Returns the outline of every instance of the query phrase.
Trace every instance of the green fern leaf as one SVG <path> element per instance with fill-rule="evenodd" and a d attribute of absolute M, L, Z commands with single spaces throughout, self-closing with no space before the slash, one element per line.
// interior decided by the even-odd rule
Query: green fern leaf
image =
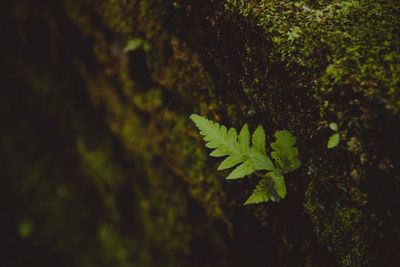
<path fill-rule="evenodd" d="M 238 141 L 240 145 L 242 153 L 243 152 L 248 151 L 250 148 L 249 142 L 250 134 L 246 123 L 242 128 L 240 132 L 238 137 Z"/>
<path fill-rule="evenodd" d="M 296 142 L 296 138 L 288 131 L 284 130 L 275 132 L 276 142 L 271 143 L 271 147 L 275 151 L 271 152 L 271 156 L 275 161 L 277 165 L 279 170 L 283 173 L 287 173 L 292 171 L 298 168 L 301 164 L 300 160 L 297 158 L 298 154 L 298 149 L 294 146 Z"/>
<path fill-rule="evenodd" d="M 285 184 L 283 175 L 277 172 L 271 171 L 266 174 L 267 177 L 270 177 L 274 184 L 275 189 L 278 194 L 281 198 L 285 198 L 286 194 L 286 186 Z"/>
<path fill-rule="evenodd" d="M 257 128 L 253 134 L 252 141 L 254 149 L 259 152 L 265 154 L 265 134 L 263 129 L 261 125 L 257 127 Z"/>
<path fill-rule="evenodd" d="M 253 192 L 243 205 L 253 204 L 257 204 L 263 202 L 267 202 L 270 198 L 268 194 L 268 185 L 264 179 L 262 179 L 253 191 Z"/>
<path fill-rule="evenodd" d="M 251 161 L 245 161 L 245 162 L 236 167 L 228 176 L 226 179 L 235 179 L 242 178 L 253 173 L 256 169 L 255 170 L 254 166 Z"/>
<path fill-rule="evenodd" d="M 206 147 L 214 149 L 209 156 L 218 157 L 228 156 L 219 164 L 218 170 L 222 170 L 235 167 L 232 172 L 228 175 L 227 179 L 235 179 L 242 178 L 258 170 L 266 170 L 268 171 L 264 177 L 255 188 L 252 194 L 243 205 L 265 202 L 271 200 L 275 202 L 286 196 L 286 187 L 283 174 L 297 169 L 301 164 L 298 158 L 298 150 L 294 146 L 296 142 L 296 138 L 287 131 L 279 131 L 275 132 L 276 142 L 271 144 L 274 151 L 270 154 L 276 163 L 277 169 L 266 153 L 265 142 L 265 133 L 262 126 L 258 126 L 251 138 L 251 146 L 250 143 L 250 133 L 247 125 L 244 125 L 238 135 L 236 130 L 233 128 L 228 129 L 224 126 L 209 120 L 196 114 L 192 114 L 190 118 L 200 130 L 200 134 L 203 135 L 206 142 Z"/>
<path fill-rule="evenodd" d="M 239 154 L 234 154 L 229 156 L 223 160 L 217 169 L 218 170 L 222 170 L 230 168 L 234 166 L 235 166 L 240 163 L 244 160 L 244 156 L 238 153 Z"/>
<path fill-rule="evenodd" d="M 329 138 L 328 142 L 327 147 L 329 149 L 336 147 L 339 144 L 340 140 L 340 134 L 337 133 L 333 135 Z"/>
<path fill-rule="evenodd" d="M 206 142 L 206 147 L 216 149 L 209 154 L 214 157 L 229 156 L 221 162 L 217 170 L 222 170 L 230 168 L 240 164 L 228 175 L 227 179 L 238 179 L 250 174 L 258 170 L 276 170 L 272 162 L 266 154 L 265 151 L 265 134 L 263 129 L 260 125 L 254 133 L 252 137 L 252 147 L 250 147 L 250 134 L 247 125 L 244 125 L 239 134 L 239 136 L 234 128 L 227 129 L 225 126 L 218 124 L 196 114 L 192 114 L 190 118 L 200 130 L 200 134 L 203 135 Z"/>

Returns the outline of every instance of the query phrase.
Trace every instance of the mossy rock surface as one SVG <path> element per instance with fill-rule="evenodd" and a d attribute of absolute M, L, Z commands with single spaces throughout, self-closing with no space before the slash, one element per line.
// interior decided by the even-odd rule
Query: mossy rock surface
<path fill-rule="evenodd" d="M 0 140 L 2 207 L 5 212 L 3 235 L 11 246 L 3 247 L 4 255 L 25 255 L 4 260 L 8 266 L 105 266 L 387 266 L 399 261 L 400 237 L 400 174 L 397 154 L 400 147 L 400 6 L 394 1 L 168 1 L 65 0 L 57 2 L 41 1 L 20 1 L 9 3 L 0 12 L 5 21 L 1 25 L 3 58 L 0 99 L 3 118 Z M 260 177 L 256 175 L 237 181 L 225 181 L 226 173 L 216 171 L 219 161 L 210 156 L 189 116 L 193 112 L 238 130 L 247 122 L 252 132 L 260 124 L 265 129 L 268 143 L 272 142 L 274 131 L 286 129 L 295 135 L 302 164 L 299 169 L 286 175 L 287 195 L 281 202 L 242 206 Z M 327 143 L 332 134 L 340 134 L 339 144 L 328 150 Z M 123 49 L 132 39 L 138 43 L 129 51 Z M 331 122 L 337 123 L 337 132 L 329 128 Z"/>

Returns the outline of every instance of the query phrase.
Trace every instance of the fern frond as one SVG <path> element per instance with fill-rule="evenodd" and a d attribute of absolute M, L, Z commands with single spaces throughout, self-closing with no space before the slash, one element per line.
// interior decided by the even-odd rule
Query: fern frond
<path fill-rule="evenodd" d="M 297 158 L 298 154 L 298 149 L 294 146 L 296 142 L 296 137 L 292 136 L 292 135 L 289 131 L 284 130 L 275 132 L 276 142 L 271 143 L 271 147 L 275 151 L 271 152 L 271 156 L 275 161 L 278 168 L 282 173 L 287 173 L 292 171 L 298 168 L 301 164 L 300 160 Z"/>
<path fill-rule="evenodd" d="M 206 142 L 206 147 L 214 149 L 209 156 L 218 157 L 228 156 L 219 164 L 218 170 L 222 170 L 235 167 L 231 173 L 227 176 L 227 179 L 237 179 L 249 175 L 258 170 L 264 170 L 268 171 L 264 177 L 255 188 L 252 194 L 244 204 L 244 205 L 270 201 L 278 201 L 286 196 L 286 187 L 283 174 L 297 169 L 301 164 L 298 158 L 298 151 L 295 146 L 296 138 L 287 131 L 279 131 L 275 132 L 276 142 L 270 144 L 274 151 L 271 153 L 271 157 L 277 162 L 275 166 L 266 153 L 265 142 L 265 133 L 262 126 L 258 126 L 251 138 L 251 146 L 250 143 L 250 133 L 247 125 L 244 125 L 238 135 L 236 130 L 233 128 L 228 129 L 224 126 L 200 116 L 196 114 L 192 114 L 190 118 L 200 130 L 200 134 L 203 135 Z"/>
<path fill-rule="evenodd" d="M 256 187 L 253 191 L 253 192 L 243 205 L 253 204 L 256 204 L 269 201 L 270 198 L 268 194 L 268 185 L 265 179 L 261 179 Z"/>
<path fill-rule="evenodd" d="M 241 163 L 228 175 L 227 179 L 238 179 L 250 174 L 258 170 L 272 170 L 277 171 L 272 162 L 266 154 L 265 149 L 265 134 L 262 126 L 259 126 L 253 134 L 252 139 L 252 145 L 250 148 L 250 134 L 247 125 L 244 125 L 238 135 L 234 128 L 227 129 L 225 126 L 218 124 L 196 114 L 192 114 L 190 118 L 200 130 L 200 134 L 203 135 L 206 142 L 206 147 L 216 149 L 209 154 L 214 157 L 229 156 L 221 162 L 217 170 L 224 170 L 235 166 Z"/>

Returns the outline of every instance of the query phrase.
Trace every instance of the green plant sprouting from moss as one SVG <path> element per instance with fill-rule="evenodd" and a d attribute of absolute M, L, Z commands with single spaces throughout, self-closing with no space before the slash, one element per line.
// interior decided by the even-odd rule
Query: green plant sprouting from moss
<path fill-rule="evenodd" d="M 340 135 L 341 134 L 337 133 L 338 129 L 338 125 L 335 123 L 333 122 L 329 124 L 329 128 L 336 133 L 332 135 L 329 139 L 327 144 L 327 148 L 330 149 L 335 147 L 339 144 L 340 140 Z"/>
<path fill-rule="evenodd" d="M 209 156 L 218 157 L 227 156 L 218 167 L 218 170 L 223 170 L 236 166 L 226 179 L 239 179 L 251 174 L 256 171 L 261 170 L 266 170 L 267 172 L 253 191 L 251 195 L 244 204 L 255 204 L 268 201 L 270 199 L 273 201 L 278 201 L 286 196 L 286 186 L 284 180 L 283 174 L 293 171 L 299 167 L 301 163 L 298 157 L 298 150 L 295 146 L 296 139 L 290 132 L 285 130 L 275 132 L 276 142 L 270 144 L 272 148 L 271 157 L 275 160 L 275 165 L 271 160 L 266 153 L 265 142 L 265 132 L 260 124 L 252 135 L 252 144 L 250 147 L 250 134 L 247 124 L 244 125 L 238 135 L 236 130 L 233 128 L 228 129 L 224 126 L 200 116 L 196 114 L 192 114 L 190 118 L 200 130 L 200 134 L 203 135 L 206 142 L 206 147 L 214 149 Z"/>
<path fill-rule="evenodd" d="M 151 47 L 150 43 L 146 40 L 142 38 L 135 38 L 131 40 L 127 43 L 127 44 L 123 50 L 125 53 L 136 50 L 140 48 L 141 48 L 145 51 L 149 51 L 151 48 Z"/>

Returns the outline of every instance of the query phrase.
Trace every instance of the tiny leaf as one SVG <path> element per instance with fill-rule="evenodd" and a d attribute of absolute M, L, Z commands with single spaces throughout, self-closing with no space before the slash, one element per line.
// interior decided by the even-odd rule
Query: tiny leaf
<path fill-rule="evenodd" d="M 131 40 L 130 40 L 127 44 L 123 50 L 125 53 L 131 51 L 136 50 L 142 43 L 143 39 L 141 38 L 135 38 Z"/>
<path fill-rule="evenodd" d="M 338 125 L 335 123 L 333 122 L 329 124 L 329 128 L 334 131 L 338 131 Z"/>
<path fill-rule="evenodd" d="M 327 147 L 329 149 L 336 147 L 339 144 L 340 140 L 340 134 L 337 133 L 333 135 L 329 138 L 328 142 Z"/>

